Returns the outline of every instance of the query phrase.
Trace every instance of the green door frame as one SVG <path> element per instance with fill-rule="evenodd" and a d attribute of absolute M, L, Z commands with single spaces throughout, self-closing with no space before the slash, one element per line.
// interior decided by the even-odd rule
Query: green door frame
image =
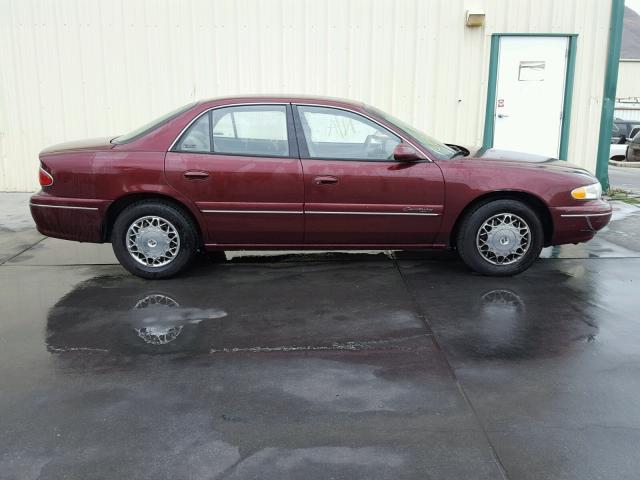
<path fill-rule="evenodd" d="M 603 190 L 608 191 L 610 186 L 609 184 L 608 165 L 610 152 L 611 130 L 613 122 L 618 75 L 624 12 L 624 0 L 612 0 L 607 59 L 604 82 L 602 107 L 599 131 L 596 171 L 596 175 L 602 186 Z"/>
<path fill-rule="evenodd" d="M 495 109 L 497 89 L 497 84 L 500 38 L 507 36 L 542 37 L 567 37 L 569 41 L 564 93 L 563 110 L 559 151 L 559 158 L 563 160 L 567 159 L 574 80 L 577 42 L 577 34 L 555 33 L 493 33 L 491 39 L 491 43 L 487 99 L 483 139 L 483 146 L 490 149 L 493 145 L 495 122 Z"/>

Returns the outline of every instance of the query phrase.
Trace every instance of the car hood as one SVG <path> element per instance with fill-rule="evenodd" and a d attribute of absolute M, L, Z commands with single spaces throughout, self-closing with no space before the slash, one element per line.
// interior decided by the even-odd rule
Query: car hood
<path fill-rule="evenodd" d="M 46 155 L 66 152 L 81 151 L 88 151 L 109 150 L 115 146 L 110 142 L 113 137 L 103 137 L 66 142 L 54 145 L 46 148 L 40 152 L 40 155 Z"/>
<path fill-rule="evenodd" d="M 535 168 L 551 168 L 555 170 L 561 170 L 573 173 L 587 174 L 593 176 L 590 172 L 582 167 L 554 158 L 545 156 L 513 151 L 481 147 L 467 147 L 470 153 L 466 158 L 511 163 L 515 163 L 521 166 Z"/>

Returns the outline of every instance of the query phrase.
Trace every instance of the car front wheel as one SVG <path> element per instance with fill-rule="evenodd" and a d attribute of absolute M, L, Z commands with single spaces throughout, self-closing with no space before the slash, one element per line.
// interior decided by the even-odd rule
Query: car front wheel
<path fill-rule="evenodd" d="M 504 199 L 489 202 L 481 205 L 469 213 L 462 222 L 458 233 L 456 245 L 461 258 L 473 270 L 481 274 L 495 276 L 509 276 L 518 274 L 529 268 L 538 257 L 544 242 L 544 232 L 542 224 L 536 212 L 527 205 L 517 200 Z"/>
<path fill-rule="evenodd" d="M 114 223 L 111 240 L 114 252 L 120 263 L 132 274 L 148 279 L 161 279 L 173 276 L 185 269 L 192 261 L 197 250 L 197 230 L 191 219 L 180 209 L 169 203 L 158 201 L 141 201 L 131 205 L 121 212 Z"/>

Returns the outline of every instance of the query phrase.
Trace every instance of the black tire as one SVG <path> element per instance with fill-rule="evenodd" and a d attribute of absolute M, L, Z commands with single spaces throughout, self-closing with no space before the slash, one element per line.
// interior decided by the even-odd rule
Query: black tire
<path fill-rule="evenodd" d="M 199 246 L 199 240 L 198 231 L 192 219 L 181 209 L 170 203 L 159 200 L 143 200 L 129 206 L 121 212 L 115 221 L 112 231 L 111 240 L 114 252 L 121 265 L 134 275 L 147 279 L 163 279 L 172 277 L 187 268 L 194 258 Z M 127 234 L 131 224 L 144 217 L 158 217 L 170 223 L 178 233 L 179 245 L 175 254 L 167 264 L 159 266 L 144 265 L 131 254 L 127 247 Z"/>
<path fill-rule="evenodd" d="M 492 276 L 511 276 L 521 273 L 530 267 L 539 256 L 544 243 L 544 230 L 538 214 L 530 207 L 524 203 L 516 200 L 503 199 L 488 202 L 480 205 L 468 213 L 463 220 L 458 231 L 456 242 L 457 249 L 461 258 L 471 269 L 480 274 Z M 484 255 L 491 256 L 491 253 L 483 255 L 477 245 L 478 232 L 486 221 L 497 215 L 508 214 L 516 215 L 520 220 L 524 221 L 529 230 L 530 236 L 527 249 L 521 257 L 508 264 L 495 264 L 499 257 L 494 258 L 494 263 Z"/>

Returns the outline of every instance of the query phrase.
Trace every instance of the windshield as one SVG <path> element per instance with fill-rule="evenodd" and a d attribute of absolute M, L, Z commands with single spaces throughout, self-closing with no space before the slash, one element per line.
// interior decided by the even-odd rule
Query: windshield
<path fill-rule="evenodd" d="M 123 144 L 134 140 L 150 132 L 196 105 L 196 103 L 191 103 L 167 113 L 156 119 L 126 134 L 117 137 L 111 140 L 111 143 L 116 144 Z"/>
<path fill-rule="evenodd" d="M 451 158 L 456 154 L 455 150 L 434 138 L 419 130 L 407 123 L 393 116 L 374 107 L 367 106 L 366 108 L 373 113 L 379 116 L 398 127 L 416 140 L 421 145 L 430 151 L 435 156 L 439 159 L 447 159 Z"/>

